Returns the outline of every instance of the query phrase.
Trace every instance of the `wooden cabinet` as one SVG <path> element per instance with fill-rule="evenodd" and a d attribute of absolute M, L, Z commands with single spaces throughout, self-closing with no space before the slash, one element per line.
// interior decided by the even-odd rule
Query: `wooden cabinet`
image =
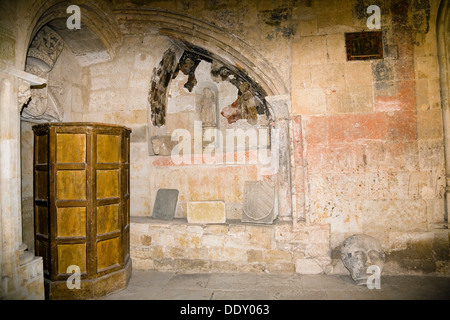
<path fill-rule="evenodd" d="M 59 123 L 34 125 L 34 185 L 35 243 L 36 255 L 43 257 L 46 294 L 48 299 L 93 299 L 126 287 L 131 274 L 130 243 L 129 146 L 131 129 L 119 126 L 90 123 Z M 77 289 L 77 275 L 74 271 L 79 271 L 80 289 Z"/>

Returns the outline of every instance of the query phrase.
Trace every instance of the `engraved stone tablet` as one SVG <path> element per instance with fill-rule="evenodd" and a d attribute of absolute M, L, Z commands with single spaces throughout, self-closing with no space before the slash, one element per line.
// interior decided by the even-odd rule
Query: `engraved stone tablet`
<path fill-rule="evenodd" d="M 241 220 L 243 222 L 270 224 L 273 222 L 274 218 L 273 213 L 275 198 L 275 190 L 272 182 L 258 181 L 246 181 L 244 187 L 244 197 L 243 212 Z"/>
<path fill-rule="evenodd" d="M 153 209 L 152 217 L 156 219 L 168 220 L 172 220 L 174 217 L 177 205 L 179 191 L 176 189 L 159 189 L 157 192 L 156 198 Z"/>

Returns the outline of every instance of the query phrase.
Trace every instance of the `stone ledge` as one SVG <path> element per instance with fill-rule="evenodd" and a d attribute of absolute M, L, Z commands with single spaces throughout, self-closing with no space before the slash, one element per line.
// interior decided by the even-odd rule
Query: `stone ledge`
<path fill-rule="evenodd" d="M 155 219 L 150 216 L 131 216 L 130 219 L 131 223 L 139 224 L 158 225 L 162 226 L 165 225 L 169 226 L 172 225 L 202 226 L 208 227 L 216 226 L 229 226 L 233 225 L 250 226 L 264 227 L 287 226 L 292 226 L 292 221 L 284 221 L 276 220 L 271 224 L 260 224 L 247 222 L 243 222 L 238 219 L 228 219 L 223 223 L 210 223 L 206 224 L 200 223 L 188 223 L 187 218 L 182 218 L 176 217 L 172 220 L 167 220 Z"/>

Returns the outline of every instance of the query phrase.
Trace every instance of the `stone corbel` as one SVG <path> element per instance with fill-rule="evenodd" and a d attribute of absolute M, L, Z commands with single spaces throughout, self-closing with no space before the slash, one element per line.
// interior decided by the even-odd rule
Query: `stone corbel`
<path fill-rule="evenodd" d="M 43 78 L 27 72 L 21 71 L 17 69 L 10 65 L 0 62 L 0 71 L 4 73 L 22 80 L 26 82 L 31 86 L 39 86 L 43 85 L 47 83 L 47 80 Z"/>

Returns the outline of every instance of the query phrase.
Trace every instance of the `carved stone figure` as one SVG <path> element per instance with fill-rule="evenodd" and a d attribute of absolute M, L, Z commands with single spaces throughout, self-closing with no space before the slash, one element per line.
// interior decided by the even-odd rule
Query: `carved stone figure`
<path fill-rule="evenodd" d="M 165 156 L 167 156 L 171 154 L 172 146 L 171 136 L 152 136 L 151 138 L 151 142 L 152 148 L 154 155 Z"/>
<path fill-rule="evenodd" d="M 216 127 L 216 98 L 215 94 L 213 90 L 209 88 L 204 88 L 203 93 L 201 97 L 199 102 L 201 119 L 203 127 Z"/>
<path fill-rule="evenodd" d="M 357 285 L 365 285 L 370 274 L 367 273 L 368 267 L 374 265 L 380 267 L 380 275 L 384 266 L 385 256 L 380 243 L 376 238 L 363 234 L 357 234 L 346 239 L 343 243 L 341 250 L 341 259 L 345 267 L 350 271 L 352 279 L 356 282 Z"/>

